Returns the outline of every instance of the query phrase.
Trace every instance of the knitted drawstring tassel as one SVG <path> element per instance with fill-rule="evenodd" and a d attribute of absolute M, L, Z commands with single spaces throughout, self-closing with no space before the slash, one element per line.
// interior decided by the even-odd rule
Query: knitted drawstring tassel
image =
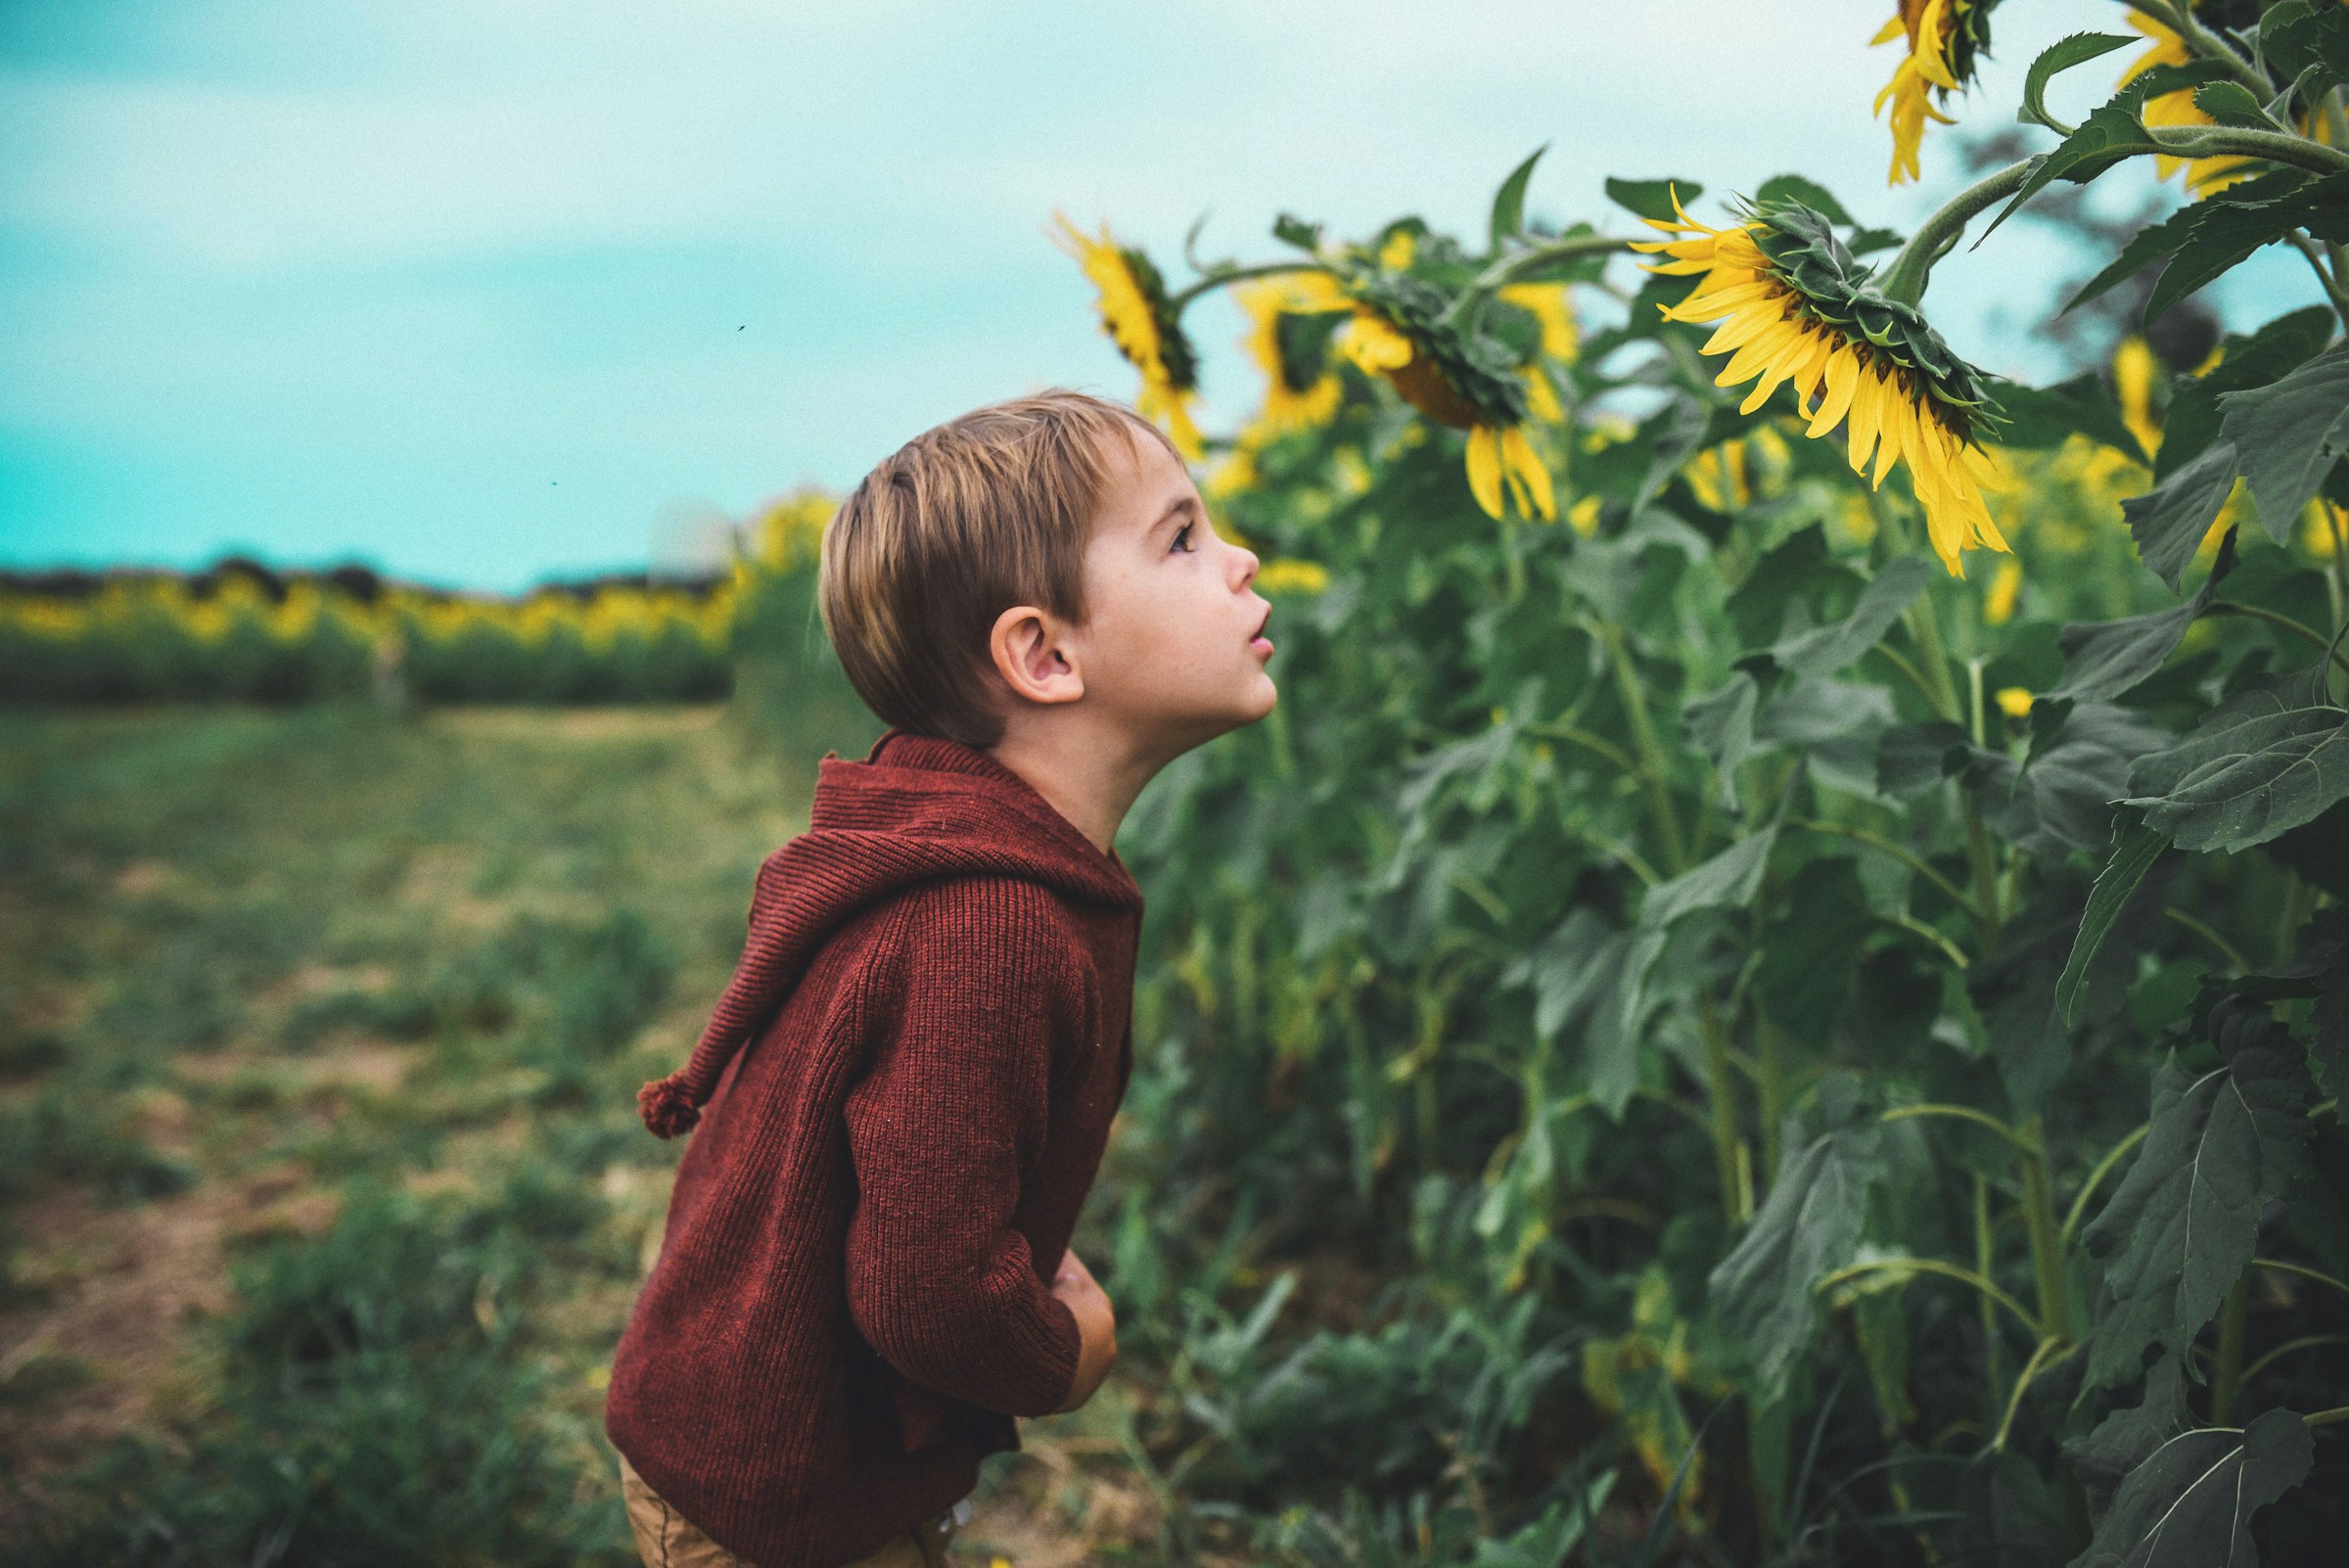
<path fill-rule="evenodd" d="M 639 1090 L 637 1096 L 641 1116 L 648 1129 L 660 1138 L 668 1139 L 692 1130 L 698 1123 L 700 1112 L 682 1082 L 686 1072 L 646 1083 Z"/>

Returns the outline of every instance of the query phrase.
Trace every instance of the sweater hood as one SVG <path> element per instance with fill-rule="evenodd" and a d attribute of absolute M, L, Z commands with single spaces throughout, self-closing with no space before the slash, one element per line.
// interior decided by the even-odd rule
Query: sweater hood
<path fill-rule="evenodd" d="M 957 876 L 998 876 L 1032 881 L 1072 899 L 1141 911 L 1141 892 L 1122 860 L 1098 849 L 1021 776 L 986 754 L 959 742 L 890 727 L 860 762 L 827 753 L 819 762 L 808 829 L 766 858 L 758 874 L 745 951 L 685 1067 L 638 1091 L 640 1111 L 649 1129 L 666 1139 L 692 1129 L 733 1058 L 774 1014 L 831 933 L 857 912 L 917 883 Z"/>

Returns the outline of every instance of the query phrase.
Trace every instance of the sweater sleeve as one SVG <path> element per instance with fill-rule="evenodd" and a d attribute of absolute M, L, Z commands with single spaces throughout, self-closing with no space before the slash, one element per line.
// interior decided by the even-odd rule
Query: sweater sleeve
<path fill-rule="evenodd" d="M 848 1094 L 845 1111 L 856 1191 L 845 1255 L 849 1303 L 857 1330 L 894 1368 L 916 1383 L 1008 1415 L 1036 1415 L 1057 1409 L 1074 1383 L 1081 1338 L 1074 1315 L 1040 1279 L 1026 1237 L 1013 1224 L 1023 1178 L 1047 1134 L 1053 1044 L 1076 978 L 1047 892 L 1021 882 L 969 878 L 907 896 L 898 942 L 868 1001 L 873 1038 L 867 1073 Z"/>

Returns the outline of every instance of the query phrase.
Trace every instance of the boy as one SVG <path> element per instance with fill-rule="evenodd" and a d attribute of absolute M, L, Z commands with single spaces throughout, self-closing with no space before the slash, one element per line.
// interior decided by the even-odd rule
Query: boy
<path fill-rule="evenodd" d="M 1092 1395 L 1116 1355 L 1112 1306 L 1067 1244 L 1131 1067 L 1129 1007 L 1142 898 L 1112 843 L 1128 807 L 1167 761 L 1274 706 L 1256 556 L 1218 537 L 1181 461 L 1158 430 L 1114 403 L 1058 390 L 980 409 L 922 435 L 868 475 L 824 533 L 818 606 L 848 676 L 888 729 L 862 762 L 823 758 L 808 829 L 760 871 L 744 958 L 686 1067 L 639 1093 L 647 1125 L 664 1137 L 699 1127 L 678 1167 L 662 1250 L 616 1351 L 606 1415 L 640 1550 L 649 1565 L 939 1566 L 985 1455 L 1020 1447 L 1014 1417 L 1075 1409 Z"/>

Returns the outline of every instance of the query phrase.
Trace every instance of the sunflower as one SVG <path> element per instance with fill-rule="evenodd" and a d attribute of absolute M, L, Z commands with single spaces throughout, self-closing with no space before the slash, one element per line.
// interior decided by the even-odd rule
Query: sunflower
<path fill-rule="evenodd" d="M 1490 517 L 1502 517 L 1504 487 L 1523 515 L 1554 520 L 1557 511 L 1550 475 L 1525 434 L 1523 423 L 1534 410 L 1523 374 L 1484 339 L 1465 337 L 1446 319 L 1447 299 L 1427 284 L 1384 271 L 1357 275 L 1342 292 L 1352 314 L 1335 339 L 1340 349 L 1364 374 L 1384 376 L 1405 399 L 1435 423 L 1467 431 L 1466 471 L 1472 495 Z M 1386 254 L 1399 250 L 1391 239 Z"/>
<path fill-rule="evenodd" d="M 1885 299 L 1819 214 L 1791 201 L 1750 210 L 1747 223 L 1718 230 L 1689 218 L 1674 195 L 1677 221 L 1643 220 L 1672 239 L 1635 244 L 1635 249 L 1672 257 L 1647 268 L 1658 273 L 1701 275 L 1695 288 L 1679 304 L 1660 307 L 1668 320 L 1720 324 L 1701 351 L 1731 356 L 1715 381 L 1725 388 L 1760 378 L 1739 412 L 1754 413 L 1780 384 L 1791 384 L 1813 438 L 1845 426 L 1850 465 L 1879 486 L 1896 462 L 1906 461 L 1935 552 L 1953 575 L 1962 576 L 1962 550 L 1973 546 L 2007 549 L 1983 501 L 1980 483 L 1997 471 L 1975 440 L 1989 402 L 1973 370 L 1953 354 L 1912 307 Z"/>
<path fill-rule="evenodd" d="M 1097 240 L 1087 237 L 1059 212 L 1054 214 L 1061 231 L 1054 242 L 1074 256 L 1096 289 L 1103 330 L 1141 375 L 1142 387 L 1134 407 L 1145 418 L 1163 423 L 1177 449 L 1194 462 L 1202 454 L 1201 438 L 1189 408 L 1197 393 L 1197 361 L 1156 266 L 1137 249 L 1118 246 L 1105 223 Z"/>
<path fill-rule="evenodd" d="M 1988 15 L 1998 0 L 1899 0 L 1899 9 L 1870 42 L 1873 47 L 1905 36 L 1909 51 L 1896 67 L 1892 78 L 1875 99 L 1874 113 L 1880 115 L 1889 100 L 1895 151 L 1888 183 L 1897 185 L 1919 177 L 1917 154 L 1927 118 L 1949 125 L 1957 122 L 1934 107 L 1931 97 L 1946 99 L 1971 82 L 1977 59 L 1989 45 Z"/>
<path fill-rule="evenodd" d="M 1324 425 L 1335 415 L 1342 399 L 1342 385 L 1329 363 L 1326 349 L 1332 333 L 1354 309 L 1326 273 L 1282 273 L 1233 290 L 1251 324 L 1241 343 L 1267 378 L 1267 388 L 1261 413 L 1241 438 L 1243 444 L 1260 444 L 1278 436 Z"/>

